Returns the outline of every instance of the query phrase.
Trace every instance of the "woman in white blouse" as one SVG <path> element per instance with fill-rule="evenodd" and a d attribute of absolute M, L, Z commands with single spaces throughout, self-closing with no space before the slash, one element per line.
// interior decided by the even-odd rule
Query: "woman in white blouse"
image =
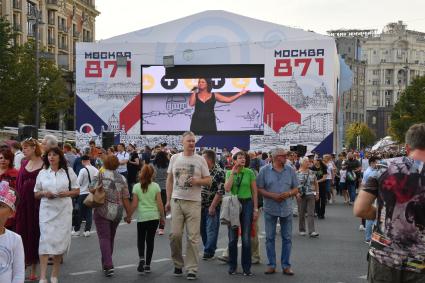
<path fill-rule="evenodd" d="M 54 147 L 47 150 L 44 156 L 44 169 L 38 174 L 34 190 L 36 198 L 41 199 L 39 216 L 40 230 L 40 241 L 39 245 L 40 265 L 40 283 L 47 283 L 46 276 L 49 255 L 53 255 L 53 266 L 50 283 L 58 283 L 58 278 L 61 258 L 63 254 L 67 252 L 69 248 L 71 240 L 72 217 L 72 201 L 71 197 L 79 196 L 79 187 L 77 183 L 77 177 L 72 168 L 68 167 L 62 151 L 58 147 Z"/>

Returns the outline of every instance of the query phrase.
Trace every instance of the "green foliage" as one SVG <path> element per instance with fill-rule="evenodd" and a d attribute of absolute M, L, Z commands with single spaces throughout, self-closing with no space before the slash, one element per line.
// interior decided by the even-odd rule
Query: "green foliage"
<path fill-rule="evenodd" d="M 351 148 L 356 148 L 357 146 L 357 136 L 360 136 L 360 148 L 364 148 L 371 145 L 376 141 L 376 137 L 373 131 L 364 123 L 353 123 L 348 126 L 348 127 L 346 131 L 345 141 L 346 147 Z"/>
<path fill-rule="evenodd" d="M 405 134 L 411 125 L 418 123 L 422 123 L 425 122 L 425 77 L 417 77 L 412 83 L 402 94 L 399 100 L 395 105 L 393 112 L 391 114 L 391 119 L 389 132 L 390 132 L 392 137 L 397 141 L 403 143 L 405 138 Z"/>
<path fill-rule="evenodd" d="M 62 110 L 66 112 L 72 105 L 72 99 L 67 94 L 62 71 L 58 69 L 54 62 L 46 59 L 39 59 L 40 73 L 38 84 L 36 79 L 35 42 L 30 41 L 21 46 L 14 46 L 13 41 L 14 35 L 11 30 L 10 25 L 4 19 L 0 19 L 0 105 L 4 105 L 7 107 L 2 107 L 2 115 L 0 115 L 0 126 L 15 124 L 21 119 L 26 124 L 35 124 L 35 110 L 37 90 L 39 88 L 40 108 L 41 117 L 48 122 L 56 120 L 58 112 Z"/>

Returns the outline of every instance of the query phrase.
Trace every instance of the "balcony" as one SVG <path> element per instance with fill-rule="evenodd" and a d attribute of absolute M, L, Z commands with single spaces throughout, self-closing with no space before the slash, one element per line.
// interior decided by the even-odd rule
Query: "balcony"
<path fill-rule="evenodd" d="M 67 25 L 59 24 L 58 29 L 60 33 L 68 33 L 68 28 L 65 26 Z"/>
<path fill-rule="evenodd" d="M 21 11 L 22 9 L 21 2 L 18 0 L 13 0 L 13 9 L 16 10 L 17 10 Z"/>
<path fill-rule="evenodd" d="M 46 3 L 46 7 L 48 10 L 52 10 L 57 11 L 59 10 L 58 0 L 47 0 Z"/>
<path fill-rule="evenodd" d="M 55 26 L 55 18 L 54 17 L 50 17 L 49 19 L 48 17 L 48 25 L 53 26 Z"/>
<path fill-rule="evenodd" d="M 48 40 L 48 44 L 51 45 L 55 45 L 56 43 L 56 42 L 55 38 L 51 37 L 49 37 Z"/>
<path fill-rule="evenodd" d="M 79 39 L 80 37 L 81 32 L 77 31 L 74 30 L 73 33 L 73 37 Z"/>

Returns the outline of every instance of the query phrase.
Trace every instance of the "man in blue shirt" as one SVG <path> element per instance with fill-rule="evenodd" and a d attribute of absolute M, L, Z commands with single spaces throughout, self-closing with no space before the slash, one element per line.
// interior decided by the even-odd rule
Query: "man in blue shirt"
<path fill-rule="evenodd" d="M 259 193 L 263 196 L 264 200 L 263 206 L 265 223 L 266 239 L 266 249 L 268 260 L 268 267 L 264 274 L 272 274 L 276 272 L 276 262 L 275 239 L 277 219 L 280 220 L 282 244 L 281 257 L 281 261 L 282 271 L 284 275 L 295 275 L 291 268 L 290 257 L 292 242 L 291 238 L 292 232 L 292 206 L 291 198 L 295 196 L 298 192 L 298 180 L 294 169 L 290 166 L 286 165 L 287 151 L 278 148 L 272 151 L 272 162 L 261 169 L 256 180 Z"/>

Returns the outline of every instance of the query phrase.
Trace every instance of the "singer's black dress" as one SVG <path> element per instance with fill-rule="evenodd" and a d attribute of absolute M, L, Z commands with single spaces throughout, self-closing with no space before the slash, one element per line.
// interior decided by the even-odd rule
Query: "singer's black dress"
<path fill-rule="evenodd" d="M 210 99 L 208 99 L 205 103 L 200 100 L 197 92 L 196 96 L 195 109 L 191 121 L 190 130 L 196 134 L 212 133 L 217 131 L 216 120 L 214 109 L 216 101 L 215 95 L 213 92 Z"/>

